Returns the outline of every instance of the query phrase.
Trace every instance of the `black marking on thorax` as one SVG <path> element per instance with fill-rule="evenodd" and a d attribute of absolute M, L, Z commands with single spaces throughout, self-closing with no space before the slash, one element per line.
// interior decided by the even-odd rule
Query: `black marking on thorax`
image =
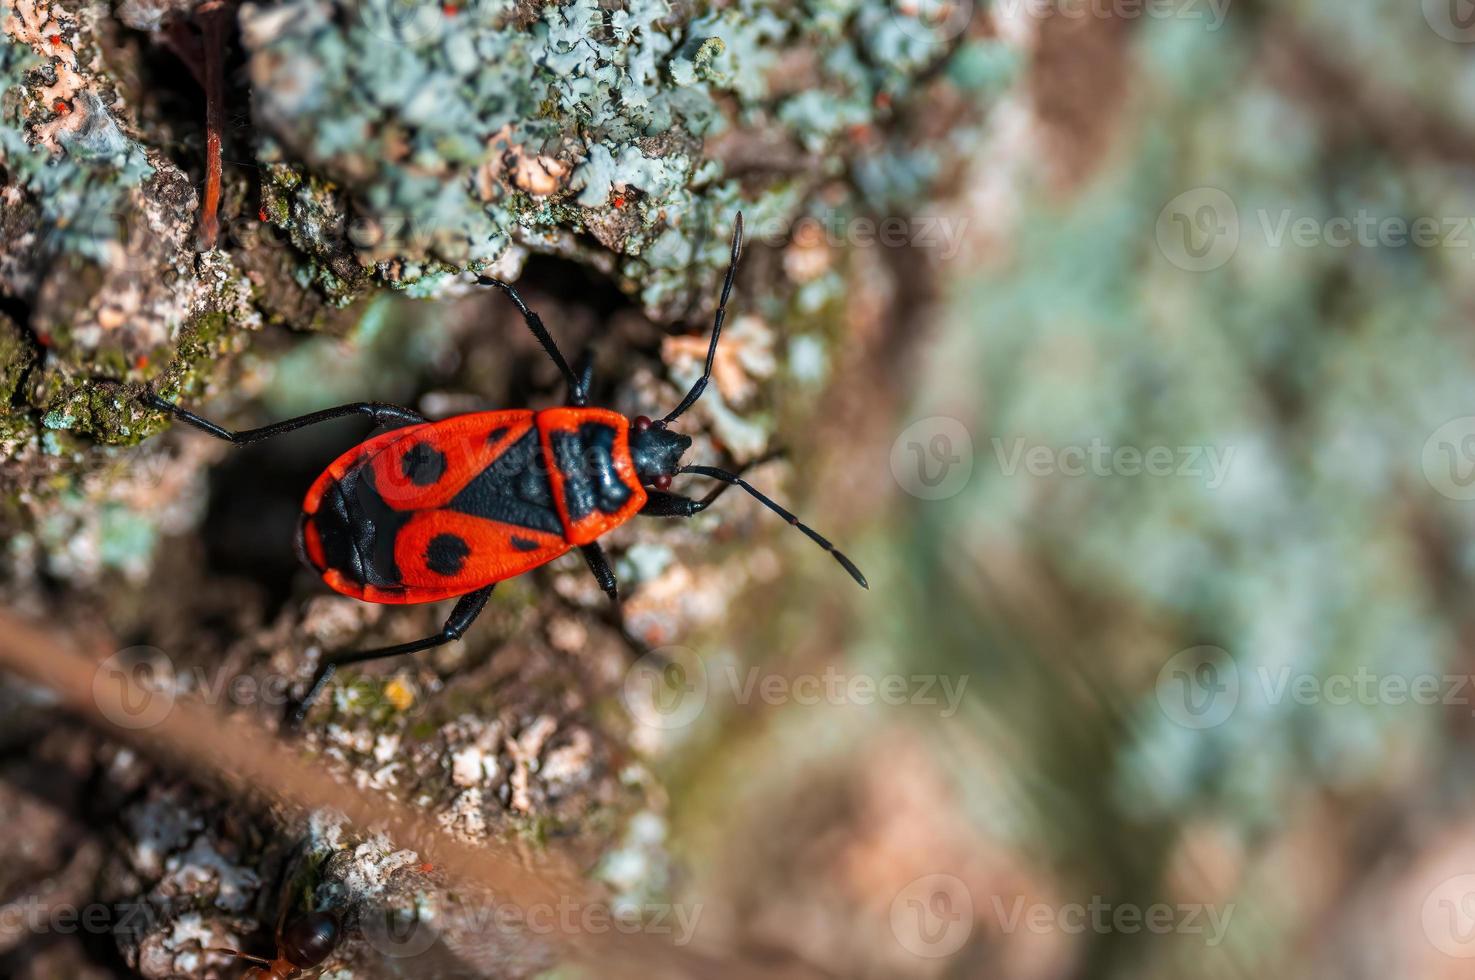
<path fill-rule="evenodd" d="M 578 522 L 597 509 L 606 514 L 615 514 L 630 498 L 632 490 L 621 480 L 612 456 L 616 432 L 613 426 L 599 422 L 588 422 L 580 425 L 576 432 L 554 431 L 549 435 L 555 463 L 563 474 L 565 506 L 571 521 Z"/>

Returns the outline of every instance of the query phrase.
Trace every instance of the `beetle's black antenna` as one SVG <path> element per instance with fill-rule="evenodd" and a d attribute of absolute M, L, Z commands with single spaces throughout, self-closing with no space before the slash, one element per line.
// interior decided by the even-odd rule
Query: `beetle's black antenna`
<path fill-rule="evenodd" d="M 706 476 L 740 487 L 802 532 L 832 556 L 851 576 L 861 586 L 868 589 L 868 584 L 864 576 L 855 564 L 829 541 L 802 522 L 793 514 L 767 496 L 736 474 L 713 467 L 693 464 L 680 467 L 677 473 L 693 473 Z"/>
<path fill-rule="evenodd" d="M 702 376 L 696 381 L 677 407 L 663 418 L 653 424 L 657 427 L 663 428 L 680 416 L 696 402 L 705 390 L 713 370 L 715 356 L 725 317 L 726 307 L 734 281 L 735 274 L 742 252 L 744 225 L 742 214 L 738 212 L 735 219 L 730 258 L 718 307 L 715 313 L 713 329 Z"/>

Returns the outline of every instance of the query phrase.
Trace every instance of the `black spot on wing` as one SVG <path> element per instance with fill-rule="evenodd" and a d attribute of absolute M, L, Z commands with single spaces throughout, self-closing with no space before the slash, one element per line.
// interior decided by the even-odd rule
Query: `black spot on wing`
<path fill-rule="evenodd" d="M 499 426 L 494 428 L 489 432 L 486 440 L 488 444 L 495 444 L 505 437 L 509 430 L 508 426 Z"/>
<path fill-rule="evenodd" d="M 448 504 L 450 510 L 511 525 L 561 535 L 563 528 L 553 504 L 551 488 L 543 464 L 537 430 L 532 428 L 467 484 Z"/>
<path fill-rule="evenodd" d="M 417 442 L 401 457 L 401 469 L 404 476 L 417 486 L 431 486 L 439 480 L 446 470 L 447 462 L 444 454 L 426 442 Z"/>
<path fill-rule="evenodd" d="M 514 550 L 521 552 L 530 552 L 538 550 L 540 546 L 537 541 L 513 534 L 510 538 L 510 543 Z"/>
<path fill-rule="evenodd" d="M 449 577 L 458 574 L 464 566 L 467 558 L 470 554 L 470 547 L 464 539 L 454 534 L 442 533 L 432 538 L 427 546 L 425 555 L 427 567 L 438 574 Z"/>

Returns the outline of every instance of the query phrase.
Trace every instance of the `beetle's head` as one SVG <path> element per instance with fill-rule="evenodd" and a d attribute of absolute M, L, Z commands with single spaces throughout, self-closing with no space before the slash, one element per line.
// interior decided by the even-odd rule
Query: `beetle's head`
<path fill-rule="evenodd" d="M 682 455 L 688 450 L 692 442 L 689 436 L 669 430 L 660 424 L 653 423 L 648 417 L 642 416 L 636 419 L 629 432 L 629 446 L 638 477 L 643 485 L 651 485 L 663 490 L 669 487 L 672 478 L 679 468 Z"/>

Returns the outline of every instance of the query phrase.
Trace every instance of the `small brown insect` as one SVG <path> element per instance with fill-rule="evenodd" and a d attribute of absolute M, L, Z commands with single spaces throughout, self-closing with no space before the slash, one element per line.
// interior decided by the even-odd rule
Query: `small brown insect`
<path fill-rule="evenodd" d="M 229 955 L 259 964 L 244 975 L 250 980 L 288 980 L 323 963 L 333 952 L 341 938 L 341 926 L 337 915 L 331 912 L 315 912 L 305 914 L 285 923 L 279 922 L 276 934 L 277 953 L 273 961 L 227 948 L 214 948 L 209 951 Z"/>
<path fill-rule="evenodd" d="M 290 859 L 284 872 L 277 899 L 278 914 L 275 930 L 275 957 L 267 959 L 229 948 L 214 948 L 207 950 L 256 963 L 244 976 L 253 980 L 290 980 L 324 963 L 337 947 L 344 936 L 339 911 L 311 909 L 306 900 L 311 890 L 306 886 L 312 869 L 305 848 L 300 848 Z"/>

